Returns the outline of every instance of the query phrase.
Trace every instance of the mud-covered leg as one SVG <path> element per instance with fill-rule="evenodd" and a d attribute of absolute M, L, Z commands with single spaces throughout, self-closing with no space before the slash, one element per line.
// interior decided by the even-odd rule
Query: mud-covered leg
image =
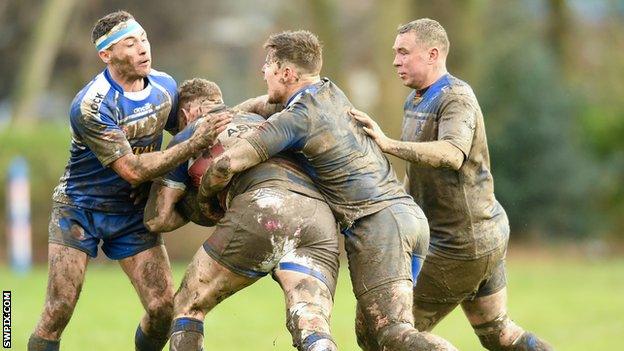
<path fill-rule="evenodd" d="M 473 327 L 482 345 L 487 349 L 493 351 L 546 351 L 553 350 L 553 347 L 533 334 L 524 330 L 513 322 L 507 315 L 507 292 L 505 287 L 503 289 L 491 295 L 476 298 L 472 301 L 466 301 L 462 302 L 462 307 L 470 323 Z"/>
<path fill-rule="evenodd" d="M 210 257 L 202 247 L 197 252 L 187 269 L 180 287 L 175 295 L 174 302 L 174 319 L 171 330 L 170 351 L 202 350 L 203 340 L 203 322 L 205 314 L 226 298 L 245 287 L 250 285 L 257 280 L 235 274 Z"/>
<path fill-rule="evenodd" d="M 82 251 L 66 246 L 50 243 L 48 247 L 48 260 L 49 266 L 47 291 L 45 305 L 40 319 L 28 343 L 28 351 L 59 350 L 60 337 L 71 317 L 80 294 L 88 261 L 87 255 Z"/>
<path fill-rule="evenodd" d="M 299 351 L 330 351 L 337 350 L 336 344 L 331 336 L 330 327 L 330 316 L 333 304 L 332 294 L 327 286 L 318 279 L 306 274 L 287 270 L 277 270 L 274 275 L 285 294 L 287 327 L 293 337 L 293 344 Z"/>
<path fill-rule="evenodd" d="M 457 350 L 454 346 L 447 341 L 433 334 L 426 332 L 420 332 L 413 327 L 412 304 L 412 282 L 407 280 L 385 284 L 370 290 L 358 298 L 358 308 L 362 313 L 364 321 L 372 331 L 379 346 L 383 350 Z"/>
<path fill-rule="evenodd" d="M 173 286 L 170 265 L 166 251 L 163 245 L 159 245 L 119 261 L 120 265 L 131 281 L 146 312 L 136 330 L 135 337 L 135 349 L 141 351 L 162 350 L 167 341 L 173 313 Z"/>
<path fill-rule="evenodd" d="M 355 329 L 357 342 L 360 348 L 365 351 L 380 351 L 379 345 L 373 332 L 369 327 L 366 322 L 362 306 L 358 303 L 356 307 Z"/>

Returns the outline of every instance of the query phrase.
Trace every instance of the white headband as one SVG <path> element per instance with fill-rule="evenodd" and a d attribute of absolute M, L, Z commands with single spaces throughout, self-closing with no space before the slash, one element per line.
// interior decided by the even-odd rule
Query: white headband
<path fill-rule="evenodd" d="M 141 26 L 137 21 L 133 19 L 129 19 L 128 21 L 121 22 L 115 26 L 108 32 L 96 40 L 95 45 L 98 52 L 102 51 L 108 48 L 112 45 L 134 34 L 139 34 L 144 30 Z"/>

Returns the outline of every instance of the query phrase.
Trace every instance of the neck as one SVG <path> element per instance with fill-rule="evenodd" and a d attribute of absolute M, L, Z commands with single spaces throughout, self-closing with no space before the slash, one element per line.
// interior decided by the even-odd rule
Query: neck
<path fill-rule="evenodd" d="M 302 75 L 300 79 L 296 83 L 292 85 L 288 88 L 285 101 L 281 102 L 284 104 L 291 98 L 293 94 L 305 87 L 312 84 L 318 83 L 320 80 L 320 75 Z"/>
<path fill-rule="evenodd" d="M 447 69 L 446 69 L 445 65 L 442 65 L 438 67 L 435 67 L 432 71 L 428 76 L 426 80 L 422 82 L 421 86 L 417 87 L 414 88 L 418 90 L 424 89 L 430 86 L 438 80 L 443 76 L 448 73 Z"/>
<path fill-rule="evenodd" d="M 110 66 L 108 66 L 109 73 L 114 81 L 122 87 L 125 92 L 134 92 L 143 90 L 145 88 L 144 77 L 133 76 L 129 76 L 122 73 L 118 71 L 114 68 Z"/>

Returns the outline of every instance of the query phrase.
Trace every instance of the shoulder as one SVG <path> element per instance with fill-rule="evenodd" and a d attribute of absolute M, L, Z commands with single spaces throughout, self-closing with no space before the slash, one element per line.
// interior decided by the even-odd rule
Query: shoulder
<path fill-rule="evenodd" d="M 443 106 L 453 103 L 459 102 L 463 105 L 469 105 L 476 109 L 479 105 L 475 94 L 473 90 L 469 84 L 462 80 L 455 77 L 449 75 L 448 80 L 448 84 L 442 89 L 442 93 L 440 99 L 440 104 Z"/>
<path fill-rule="evenodd" d="M 449 75 L 447 79 L 448 83 L 443 89 L 443 96 L 460 96 L 475 97 L 474 91 L 469 84 L 462 80 L 453 76 Z"/>
<path fill-rule="evenodd" d="M 149 77 L 150 81 L 156 84 L 156 85 L 160 85 L 167 89 L 167 90 L 171 92 L 176 92 L 177 84 L 174 78 L 167 73 L 152 69 L 150 72 Z"/>
<path fill-rule="evenodd" d="M 73 119 L 87 115 L 98 116 L 103 110 L 108 111 L 110 110 L 109 104 L 114 90 L 102 73 L 101 73 L 95 77 L 76 95 L 72 102 L 70 110 L 70 117 Z"/>

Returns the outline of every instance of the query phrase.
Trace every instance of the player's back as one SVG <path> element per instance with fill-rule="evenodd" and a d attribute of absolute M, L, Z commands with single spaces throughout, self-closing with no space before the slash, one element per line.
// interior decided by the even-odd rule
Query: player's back
<path fill-rule="evenodd" d="M 324 80 L 309 87 L 280 113 L 273 116 L 254 134 L 247 138 L 260 154 L 265 157 L 285 148 L 294 150 L 298 160 L 311 177 L 332 208 L 343 227 L 348 227 L 357 219 L 376 212 L 398 201 L 414 204 L 412 199 L 404 190 L 388 160 L 374 141 L 367 136 L 347 112 L 353 106 L 343 92 L 329 80 Z"/>

